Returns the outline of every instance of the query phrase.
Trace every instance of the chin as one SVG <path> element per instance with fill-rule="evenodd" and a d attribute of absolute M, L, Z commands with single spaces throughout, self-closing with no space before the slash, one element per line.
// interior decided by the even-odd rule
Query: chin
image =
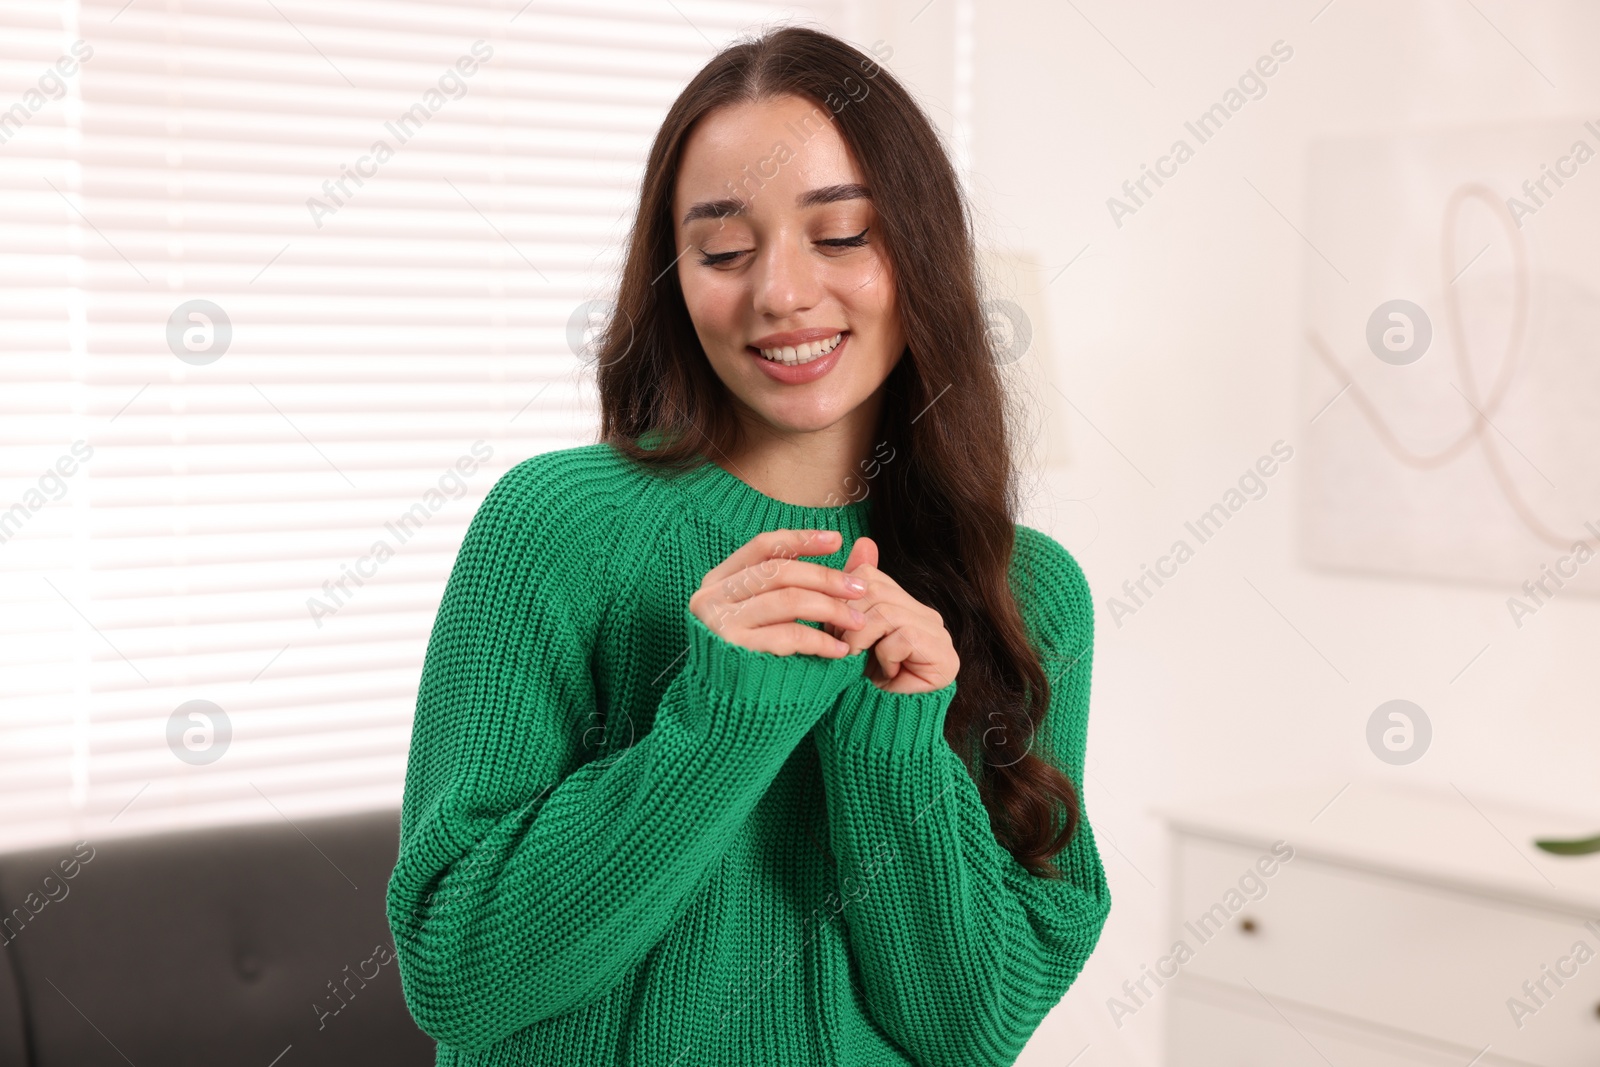
<path fill-rule="evenodd" d="M 777 431 L 787 434 L 802 434 L 824 430 L 840 421 L 849 412 L 843 408 L 826 412 L 811 412 L 804 414 L 785 412 L 764 411 L 759 408 L 754 408 L 766 425 Z"/>

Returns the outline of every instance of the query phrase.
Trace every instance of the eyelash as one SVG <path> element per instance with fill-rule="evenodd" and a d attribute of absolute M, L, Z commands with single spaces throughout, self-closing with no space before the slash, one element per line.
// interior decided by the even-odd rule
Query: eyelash
<path fill-rule="evenodd" d="M 867 226 L 859 234 L 849 237 L 821 240 L 815 243 L 832 247 L 850 248 L 866 246 L 867 242 L 866 236 L 871 227 Z M 729 262 L 735 257 L 742 254 L 746 250 L 738 250 L 730 252 L 711 254 L 701 252 L 700 263 L 704 266 L 714 266 Z"/>

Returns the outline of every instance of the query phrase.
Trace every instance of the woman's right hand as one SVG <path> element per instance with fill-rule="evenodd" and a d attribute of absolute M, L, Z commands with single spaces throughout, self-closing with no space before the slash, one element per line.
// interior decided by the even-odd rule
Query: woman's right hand
<path fill-rule="evenodd" d="M 757 535 L 706 574 L 699 589 L 689 598 L 689 611 L 726 641 L 753 650 L 785 655 L 801 652 L 837 659 L 850 654 L 849 646 L 822 630 L 802 625 L 798 620 L 831 623 L 840 630 L 857 630 L 867 622 L 848 602 L 863 597 L 866 587 L 857 579 L 837 569 L 795 558 L 801 554 L 824 555 L 838 551 L 841 534 L 830 530 L 776 530 Z"/>

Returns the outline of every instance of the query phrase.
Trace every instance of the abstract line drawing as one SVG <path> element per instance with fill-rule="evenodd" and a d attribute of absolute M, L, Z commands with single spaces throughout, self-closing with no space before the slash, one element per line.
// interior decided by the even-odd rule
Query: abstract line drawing
<path fill-rule="evenodd" d="M 1596 549 L 1596 540 L 1578 535 L 1568 536 L 1557 533 L 1536 514 L 1506 470 L 1502 447 L 1516 448 L 1493 427 L 1493 418 L 1515 377 L 1520 348 L 1525 342 L 1530 281 L 1525 238 L 1506 208 L 1504 198 L 1480 182 L 1461 184 L 1446 202 L 1442 224 L 1440 261 L 1445 318 L 1455 353 L 1469 423 L 1449 445 L 1427 453 L 1418 453 L 1402 442 L 1364 389 L 1350 376 L 1319 331 L 1311 329 L 1306 336 L 1323 365 L 1340 380 L 1385 450 L 1399 462 L 1417 469 L 1433 469 L 1448 463 L 1476 444 L 1509 505 L 1529 531 L 1554 548 L 1566 549 L 1583 540 Z M 1467 333 L 1462 325 L 1460 292 L 1451 282 L 1463 267 L 1457 260 L 1457 224 L 1461 203 L 1470 198 L 1483 202 L 1504 226 L 1515 262 L 1513 326 L 1494 383 L 1487 396 L 1480 398 Z"/>
<path fill-rule="evenodd" d="M 1600 230 L 1600 181 L 1591 189 L 1574 178 L 1535 215 L 1514 213 L 1509 202 L 1557 146 L 1569 145 L 1581 122 L 1553 122 L 1327 138 L 1312 144 L 1300 409 L 1307 459 L 1298 488 L 1297 539 L 1301 560 L 1314 567 L 1497 586 L 1510 591 L 1557 569 L 1557 588 L 1600 596 L 1600 538 L 1600 270 L 1589 235 Z"/>

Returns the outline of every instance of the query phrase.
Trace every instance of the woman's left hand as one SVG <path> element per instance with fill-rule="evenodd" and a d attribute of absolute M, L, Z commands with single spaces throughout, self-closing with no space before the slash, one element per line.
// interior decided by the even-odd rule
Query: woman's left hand
<path fill-rule="evenodd" d="M 869 537 L 860 537 L 854 543 L 843 570 L 867 583 L 865 595 L 849 603 L 867 618 L 863 628 L 843 631 L 827 623 L 822 628 L 849 646 L 849 655 L 870 648 L 867 675 L 879 688 L 892 693 L 912 694 L 942 689 L 956 677 L 961 663 L 939 613 L 911 596 L 877 566 L 879 550 Z"/>

